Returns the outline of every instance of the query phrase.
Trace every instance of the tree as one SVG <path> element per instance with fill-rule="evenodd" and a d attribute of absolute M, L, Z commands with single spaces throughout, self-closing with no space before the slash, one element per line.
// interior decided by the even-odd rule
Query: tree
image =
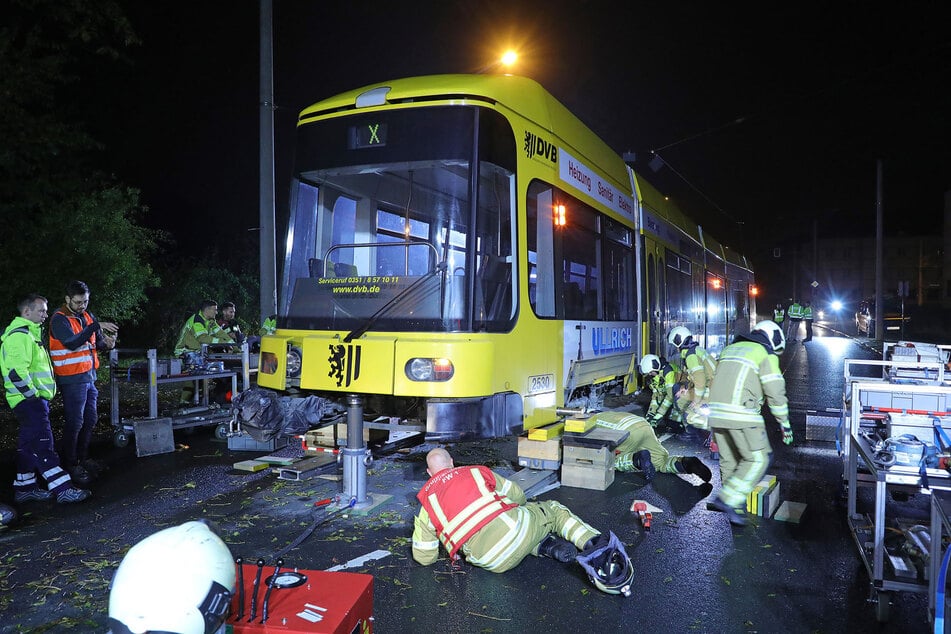
<path fill-rule="evenodd" d="M 70 90 L 93 65 L 120 60 L 124 49 L 138 42 L 119 5 L 111 0 L 0 0 L 0 13 L 5 17 L 0 32 L 0 91 L 4 105 L 0 113 L 0 216 L 3 220 L 0 242 L 6 273 L 0 280 L 0 303 L 11 307 L 27 292 L 45 293 L 54 307 L 62 299 L 64 286 L 71 278 L 86 281 L 94 292 L 96 313 L 121 321 L 136 321 L 146 290 L 159 282 L 149 262 L 165 234 L 139 226 L 137 222 L 148 210 L 139 204 L 138 191 L 114 181 L 95 168 L 101 147 L 74 117 L 79 108 L 68 106 L 83 92 Z"/>

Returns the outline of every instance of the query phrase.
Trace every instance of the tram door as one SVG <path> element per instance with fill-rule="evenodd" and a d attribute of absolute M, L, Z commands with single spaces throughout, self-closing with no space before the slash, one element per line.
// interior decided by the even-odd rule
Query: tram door
<path fill-rule="evenodd" d="M 665 340 L 667 296 L 664 273 L 665 269 L 662 257 L 648 254 L 647 259 L 647 315 L 644 316 L 649 320 L 647 353 L 655 354 L 659 356 L 665 356 L 666 344 Z"/>

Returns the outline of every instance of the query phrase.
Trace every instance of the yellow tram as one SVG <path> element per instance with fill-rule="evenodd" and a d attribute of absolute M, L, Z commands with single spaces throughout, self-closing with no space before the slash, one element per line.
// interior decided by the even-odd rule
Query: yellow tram
<path fill-rule="evenodd" d="M 389 81 L 341 94 L 308 107 L 300 115 L 277 332 L 262 341 L 258 383 L 263 387 L 345 398 L 349 393 L 364 396 L 367 411 L 425 425 L 432 441 L 502 436 L 556 421 L 559 408 L 596 408 L 607 392 L 634 389 L 639 355 L 667 351 L 663 335 L 672 326 L 685 325 L 704 336 L 707 347 L 715 352 L 756 312 L 749 292 L 753 274 L 745 259 L 724 249 L 646 183 L 610 148 L 536 82 L 522 77 L 490 75 L 443 75 Z"/>

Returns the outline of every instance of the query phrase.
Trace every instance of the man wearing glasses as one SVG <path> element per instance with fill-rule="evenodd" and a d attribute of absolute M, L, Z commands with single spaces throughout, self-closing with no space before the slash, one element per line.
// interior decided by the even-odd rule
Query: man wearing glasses
<path fill-rule="evenodd" d="M 88 286 L 83 281 L 70 281 L 66 288 L 65 304 L 54 313 L 50 326 L 50 354 L 58 387 L 63 396 L 65 415 L 62 455 L 64 466 L 75 481 L 82 485 L 88 484 L 101 470 L 101 465 L 89 458 L 89 446 L 98 417 L 97 407 L 98 391 L 95 385 L 99 363 L 97 349 L 109 350 L 115 346 L 118 326 L 110 322 L 100 322 L 87 310 L 90 294 Z"/>

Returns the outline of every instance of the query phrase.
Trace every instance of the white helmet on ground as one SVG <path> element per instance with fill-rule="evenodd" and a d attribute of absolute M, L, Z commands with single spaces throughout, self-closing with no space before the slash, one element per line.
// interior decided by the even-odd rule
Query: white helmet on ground
<path fill-rule="evenodd" d="M 691 332 L 686 327 L 678 326 L 670 330 L 668 337 L 668 343 L 678 349 L 687 344 L 688 339 L 692 338 Z"/>
<path fill-rule="evenodd" d="M 639 364 L 639 367 L 642 374 L 647 374 L 653 371 L 659 371 L 661 368 L 661 363 L 658 355 L 648 354 L 643 356 Z"/>
<path fill-rule="evenodd" d="M 774 322 L 770 320 L 764 320 L 757 323 L 752 330 L 764 333 L 768 338 L 773 351 L 780 354 L 785 348 L 785 337 L 782 328 Z"/>
<path fill-rule="evenodd" d="M 235 587 L 235 563 L 227 546 L 205 523 L 193 521 L 152 534 L 131 548 L 121 562 L 112 580 L 109 602 L 109 623 L 112 634 L 140 634 L 151 630 L 180 634 L 204 634 L 218 631 L 226 617 Z"/>

